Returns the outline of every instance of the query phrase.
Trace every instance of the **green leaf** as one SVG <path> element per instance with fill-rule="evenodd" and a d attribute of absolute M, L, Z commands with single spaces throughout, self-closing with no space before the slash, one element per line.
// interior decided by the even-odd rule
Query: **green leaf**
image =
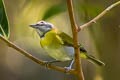
<path fill-rule="evenodd" d="M 9 38 L 9 34 L 10 30 L 9 32 L 9 26 L 7 17 L 4 4 L 4 0 L 0 0 L 0 35 L 4 36 L 5 38 Z"/>
<path fill-rule="evenodd" d="M 42 19 L 42 20 L 46 20 L 61 13 L 66 11 L 66 9 L 67 9 L 65 4 L 63 3 L 55 5 L 54 5 L 47 9 Z"/>

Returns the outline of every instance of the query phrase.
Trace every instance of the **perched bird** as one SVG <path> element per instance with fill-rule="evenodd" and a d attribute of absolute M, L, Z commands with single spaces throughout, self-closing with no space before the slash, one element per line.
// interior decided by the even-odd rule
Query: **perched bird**
<path fill-rule="evenodd" d="M 74 61 L 74 53 L 73 42 L 73 38 L 68 35 L 65 33 L 58 30 L 53 24 L 43 21 L 40 21 L 36 24 L 30 24 L 31 27 L 35 29 L 40 37 L 40 44 L 45 50 L 48 54 L 50 56 L 56 60 L 57 61 L 52 61 L 53 62 L 65 61 L 72 60 L 72 62 L 68 68 L 71 69 L 72 65 Z M 101 66 L 106 64 L 103 63 L 103 62 L 97 59 L 91 55 L 88 55 L 87 52 L 81 44 L 79 45 L 80 47 L 80 57 L 84 59 L 88 59 L 88 60 L 93 62 Z M 50 61 L 48 61 L 48 62 L 52 62 Z"/>

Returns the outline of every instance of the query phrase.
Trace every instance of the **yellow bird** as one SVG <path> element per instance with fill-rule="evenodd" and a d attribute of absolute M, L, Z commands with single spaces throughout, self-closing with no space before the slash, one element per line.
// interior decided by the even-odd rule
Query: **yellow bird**
<path fill-rule="evenodd" d="M 56 60 L 57 61 L 48 61 L 48 63 L 51 62 L 51 63 L 54 62 L 58 62 L 72 60 L 72 62 L 69 67 L 66 68 L 71 69 L 72 65 L 74 61 L 74 53 L 73 42 L 73 38 L 68 35 L 65 33 L 58 30 L 53 24 L 43 21 L 40 21 L 36 24 L 30 24 L 30 26 L 36 30 L 41 39 L 40 40 L 40 44 L 45 50 L 48 54 L 50 56 Z M 101 66 L 106 64 L 103 63 L 103 62 L 97 59 L 91 55 L 88 55 L 87 52 L 81 44 L 80 45 L 80 57 L 84 59 L 88 59 L 88 60 L 93 62 Z"/>

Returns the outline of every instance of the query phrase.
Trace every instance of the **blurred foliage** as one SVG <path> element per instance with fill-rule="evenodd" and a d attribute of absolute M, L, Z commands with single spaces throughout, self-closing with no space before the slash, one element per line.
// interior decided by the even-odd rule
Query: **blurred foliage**
<path fill-rule="evenodd" d="M 85 3 L 80 5 L 80 10 L 85 12 L 86 10 L 88 15 L 89 13 L 89 16 L 95 17 L 96 16 L 101 12 L 102 12 L 104 8 L 98 5 L 92 5 L 88 4 L 86 5 Z"/>
<path fill-rule="evenodd" d="M 7 16 L 5 9 L 4 1 L 2 0 L 0 0 L 0 35 L 2 35 L 6 38 L 10 37 L 9 36 L 9 27 L 8 23 Z"/>
<path fill-rule="evenodd" d="M 4 0 L 8 17 L 10 24 L 11 31 L 10 40 L 12 41 L 19 46 L 24 49 L 31 53 L 32 55 L 42 60 L 53 60 L 48 56 L 47 56 L 43 49 L 40 46 L 39 41 L 39 37 L 35 31 L 31 28 L 30 29 L 29 24 L 31 24 L 35 23 L 39 20 L 46 20 L 50 22 L 55 25 L 58 29 L 67 33 L 70 35 L 71 33 L 69 18 L 68 13 L 66 8 L 66 4 L 65 0 L 12 0 Z M 120 39 L 119 34 L 120 36 L 120 30 L 118 26 L 120 26 L 120 20 L 119 16 L 120 12 L 119 7 L 117 7 L 112 10 L 102 18 L 101 19 L 97 21 L 97 23 L 92 25 L 86 29 L 85 29 L 79 33 L 79 41 L 83 43 L 89 54 L 95 55 L 99 57 L 102 61 L 106 63 L 106 67 L 99 68 L 97 67 L 85 60 L 82 60 L 83 68 L 85 76 L 85 80 L 120 80 L 119 74 L 120 72 L 120 63 L 119 65 L 120 55 Z M 66 74 L 50 70 L 43 68 L 30 60 L 27 59 L 16 51 L 10 48 L 6 48 L 4 43 L 0 40 L 0 52 L 1 50 L 0 59 L 0 80 L 53 80 L 75 80 L 74 76 L 72 75 L 66 75 Z M 108 6 L 116 1 L 110 0 L 105 0 L 107 1 L 101 0 L 92 1 L 90 0 L 73 0 L 74 10 L 77 24 L 79 25 L 83 24 L 87 22 L 97 15 Z M 68 62 L 64 62 L 60 63 L 53 64 L 56 65 L 63 66 L 63 67 L 68 65 Z M 1 11 L 0 14 L 1 16 Z"/>
<path fill-rule="evenodd" d="M 56 15 L 56 16 L 61 13 L 65 11 L 66 11 L 67 8 L 65 3 L 59 3 L 61 4 L 54 5 L 49 8 L 47 8 L 49 9 L 45 11 L 47 12 L 45 12 L 43 17 L 42 20 L 46 20 Z"/>

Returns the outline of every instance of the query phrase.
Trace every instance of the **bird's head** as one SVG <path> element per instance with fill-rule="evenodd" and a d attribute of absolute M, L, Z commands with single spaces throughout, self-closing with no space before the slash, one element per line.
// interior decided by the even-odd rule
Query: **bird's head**
<path fill-rule="evenodd" d="M 52 29 L 55 28 L 53 24 L 43 21 L 40 21 L 35 24 L 30 24 L 30 27 L 34 28 L 34 30 L 35 28 L 40 37 L 44 37 L 45 33 L 46 33 Z"/>

